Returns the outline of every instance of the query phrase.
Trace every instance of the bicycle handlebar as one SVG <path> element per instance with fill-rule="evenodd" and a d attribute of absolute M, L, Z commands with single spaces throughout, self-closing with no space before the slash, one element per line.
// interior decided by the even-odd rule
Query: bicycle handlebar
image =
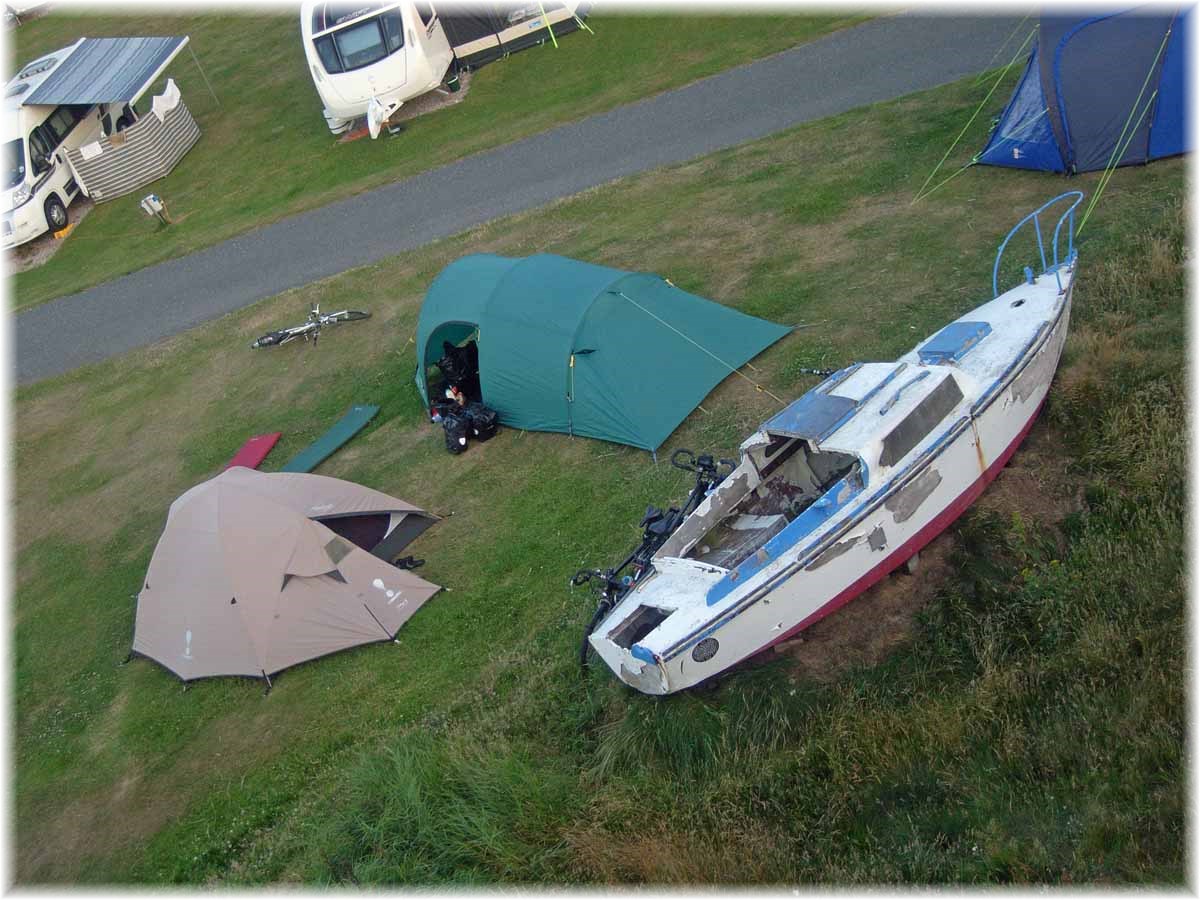
<path fill-rule="evenodd" d="M 687 471 L 692 472 L 696 472 L 696 458 L 693 452 L 687 449 L 681 448 L 673 451 L 670 461 L 672 466 Z M 689 462 L 683 463 L 680 461 L 681 457 L 686 457 Z"/>

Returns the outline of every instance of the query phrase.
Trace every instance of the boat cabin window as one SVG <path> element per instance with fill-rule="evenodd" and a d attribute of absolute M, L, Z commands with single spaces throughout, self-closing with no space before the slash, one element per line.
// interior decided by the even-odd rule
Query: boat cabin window
<path fill-rule="evenodd" d="M 953 375 L 945 377 L 883 440 L 880 463 L 885 466 L 894 465 L 922 441 L 962 400 L 962 393 Z"/>
<path fill-rule="evenodd" d="M 317 38 L 312 42 L 328 74 L 334 74 L 356 70 L 376 63 L 404 47 L 402 14 L 399 8 L 393 8 L 331 33 Z"/>
<path fill-rule="evenodd" d="M 732 475 L 713 495 L 713 501 L 704 517 L 705 532 L 690 547 L 686 557 L 727 569 L 737 566 L 803 513 L 858 465 L 857 458 L 848 454 L 827 450 L 815 450 L 805 439 L 774 435 L 772 440 L 762 451 L 763 458 L 758 463 L 761 480 L 753 489 L 737 489 Z"/>

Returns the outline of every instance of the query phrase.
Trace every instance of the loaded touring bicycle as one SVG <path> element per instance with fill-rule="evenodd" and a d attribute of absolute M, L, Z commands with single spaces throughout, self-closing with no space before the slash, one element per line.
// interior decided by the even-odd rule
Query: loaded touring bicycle
<path fill-rule="evenodd" d="M 1004 466 L 1030 428 L 1045 399 L 1066 338 L 1075 273 L 1074 212 L 1083 194 L 1069 191 L 1021 220 L 1000 246 L 993 273 L 993 299 L 946 326 L 895 362 L 854 364 L 835 373 L 766 422 L 742 444 L 738 466 L 722 477 L 711 477 L 702 502 L 689 502 L 669 534 L 646 535 L 654 554 L 646 561 L 630 556 L 632 574 L 596 573 L 602 603 L 584 641 L 627 684 L 649 694 L 667 694 L 695 684 L 825 617 L 906 562 L 969 506 Z M 1010 238 L 1030 222 L 1041 254 L 1041 275 L 1026 267 L 1024 282 L 1001 294 L 997 285 L 1000 262 Z M 1038 216 L 1069 200 L 1056 224 L 1048 261 Z"/>

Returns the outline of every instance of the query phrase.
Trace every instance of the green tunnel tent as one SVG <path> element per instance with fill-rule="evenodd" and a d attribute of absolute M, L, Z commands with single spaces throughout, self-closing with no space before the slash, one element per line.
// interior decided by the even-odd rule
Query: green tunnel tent
<path fill-rule="evenodd" d="M 482 401 L 497 411 L 503 424 L 518 429 L 561 432 L 627 444 L 654 452 L 721 380 L 788 333 L 791 329 L 749 316 L 680 290 L 658 275 L 622 271 L 549 254 L 518 258 L 476 253 L 459 259 L 442 270 L 429 288 L 420 315 L 417 332 L 417 385 L 427 405 L 430 399 L 425 373 L 443 354 L 443 340 L 455 344 L 477 336 Z"/>

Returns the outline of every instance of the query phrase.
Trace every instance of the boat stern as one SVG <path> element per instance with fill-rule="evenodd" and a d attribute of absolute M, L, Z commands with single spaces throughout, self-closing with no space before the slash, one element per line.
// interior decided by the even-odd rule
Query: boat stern
<path fill-rule="evenodd" d="M 659 695 L 670 693 L 690 685 L 677 663 L 670 666 L 665 658 L 666 651 L 711 613 L 706 604 L 707 591 L 727 574 L 724 569 L 686 559 L 664 558 L 655 561 L 655 570 L 634 587 L 592 633 L 588 639 L 595 652 L 623 682 L 641 692 Z"/>

